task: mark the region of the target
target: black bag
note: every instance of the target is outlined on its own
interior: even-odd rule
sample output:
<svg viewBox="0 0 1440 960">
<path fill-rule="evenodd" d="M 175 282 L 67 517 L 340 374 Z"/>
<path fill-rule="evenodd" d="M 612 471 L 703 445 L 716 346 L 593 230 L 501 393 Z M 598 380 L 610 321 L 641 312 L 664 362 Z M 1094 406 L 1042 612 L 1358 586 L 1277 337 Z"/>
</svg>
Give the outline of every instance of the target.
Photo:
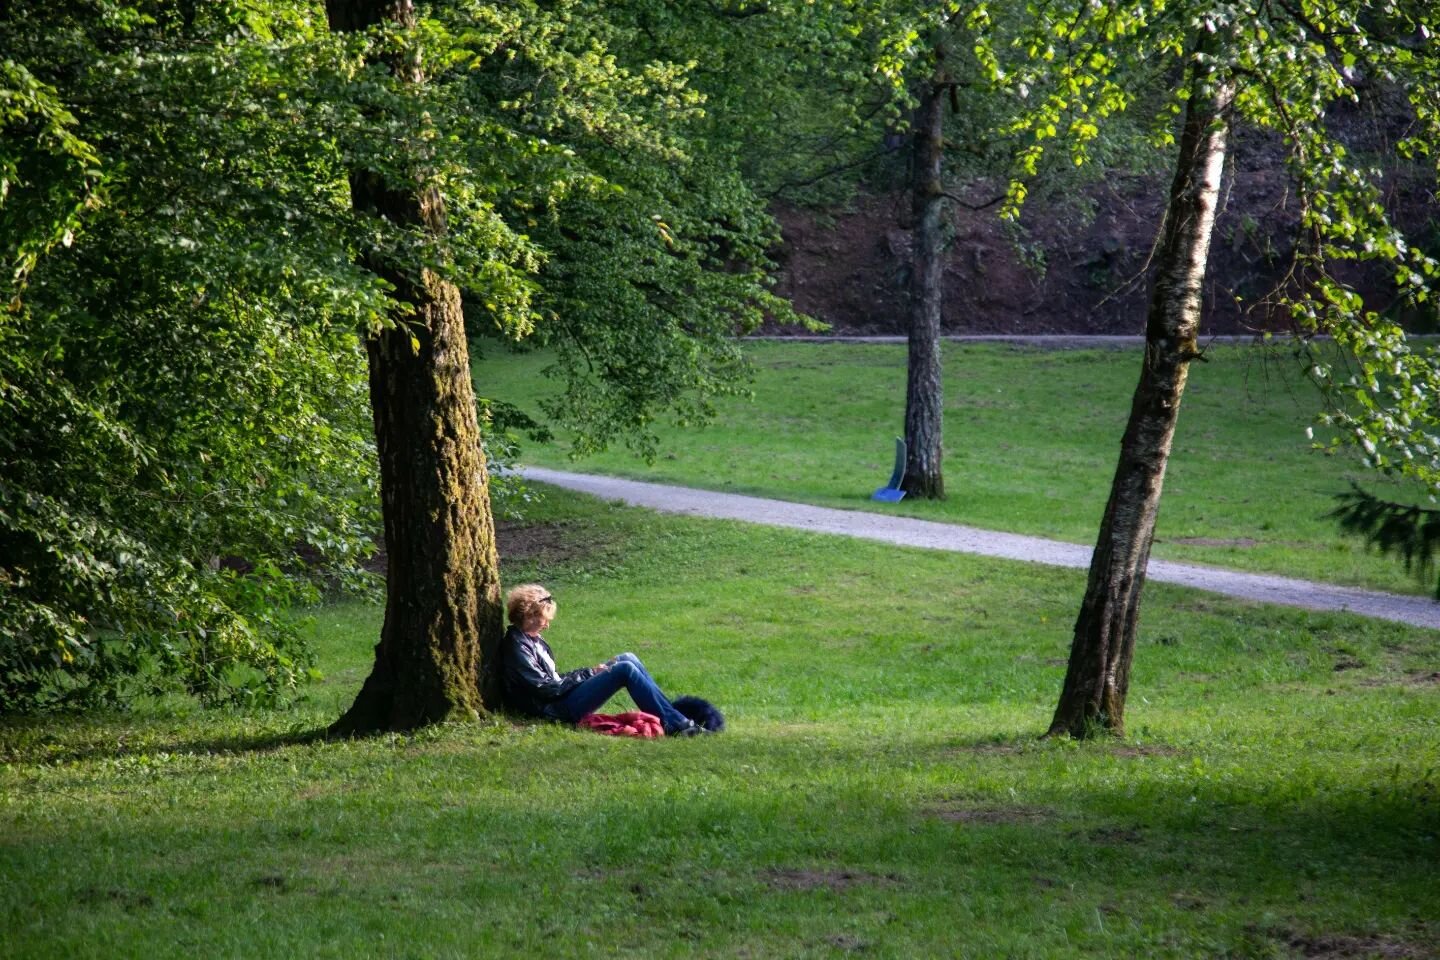
<svg viewBox="0 0 1440 960">
<path fill-rule="evenodd" d="M 711 703 L 701 698 L 693 696 L 683 696 L 671 702 L 675 709 L 698 725 L 711 732 L 719 732 L 725 729 L 725 720 L 722 713 Z"/>
</svg>

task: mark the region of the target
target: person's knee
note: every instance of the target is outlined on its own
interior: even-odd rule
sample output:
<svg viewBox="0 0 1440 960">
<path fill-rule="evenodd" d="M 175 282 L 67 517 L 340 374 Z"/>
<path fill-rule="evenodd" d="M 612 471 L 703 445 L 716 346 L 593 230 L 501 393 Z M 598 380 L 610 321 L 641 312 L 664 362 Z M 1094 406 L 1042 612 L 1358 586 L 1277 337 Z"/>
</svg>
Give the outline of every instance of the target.
<svg viewBox="0 0 1440 960">
<path fill-rule="evenodd" d="M 627 679 L 635 677 L 643 672 L 636 661 L 627 659 L 618 659 L 610 669 L 619 676 Z"/>
<path fill-rule="evenodd" d="M 634 664 L 636 666 L 643 666 L 638 656 L 631 652 L 625 652 L 620 654 L 615 658 L 617 662 L 626 662 Z"/>
</svg>

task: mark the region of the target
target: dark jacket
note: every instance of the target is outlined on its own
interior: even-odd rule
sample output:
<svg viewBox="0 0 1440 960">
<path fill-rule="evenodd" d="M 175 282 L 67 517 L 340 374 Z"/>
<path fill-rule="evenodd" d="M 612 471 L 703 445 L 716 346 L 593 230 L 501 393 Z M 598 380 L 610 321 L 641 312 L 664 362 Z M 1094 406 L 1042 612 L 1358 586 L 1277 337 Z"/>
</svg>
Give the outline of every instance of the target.
<svg viewBox="0 0 1440 960">
<path fill-rule="evenodd" d="M 595 675 L 594 667 L 578 669 L 560 675 L 543 660 L 538 651 L 542 648 L 553 662 L 553 654 L 543 638 L 529 636 L 520 627 L 512 625 L 506 633 L 502 646 L 503 683 L 507 705 L 512 709 L 535 716 L 554 716 L 549 708 L 552 702 L 567 694 L 577 686 Z"/>
</svg>

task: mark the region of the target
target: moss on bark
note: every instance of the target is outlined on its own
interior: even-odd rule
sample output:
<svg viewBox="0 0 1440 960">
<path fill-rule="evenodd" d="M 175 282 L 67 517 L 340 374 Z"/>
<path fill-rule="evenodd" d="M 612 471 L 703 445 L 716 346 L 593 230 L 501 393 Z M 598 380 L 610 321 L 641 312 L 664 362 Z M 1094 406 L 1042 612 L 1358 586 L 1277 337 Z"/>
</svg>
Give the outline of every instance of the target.
<svg viewBox="0 0 1440 960">
<path fill-rule="evenodd" d="M 480 689 L 485 655 L 495 654 L 503 626 L 498 561 L 459 293 L 453 284 L 417 264 L 396 263 L 373 253 L 366 256 L 367 265 L 394 286 L 395 300 L 414 307 L 368 341 L 369 383 L 380 468 L 385 543 L 388 556 L 386 613 L 372 671 L 352 706 L 331 728 L 332 735 L 351 735 L 383 730 L 403 730 L 480 714 L 485 709 Z M 352 204 L 398 225 L 418 225 L 436 237 L 444 234 L 444 200 L 434 188 L 391 188 L 378 174 L 357 170 L 351 177 Z M 407 0 L 328 0 L 327 10 L 333 30 L 357 30 L 386 20 L 413 26 L 413 5 Z M 417 65 L 396 63 L 391 68 L 414 84 L 424 81 Z"/>
</svg>

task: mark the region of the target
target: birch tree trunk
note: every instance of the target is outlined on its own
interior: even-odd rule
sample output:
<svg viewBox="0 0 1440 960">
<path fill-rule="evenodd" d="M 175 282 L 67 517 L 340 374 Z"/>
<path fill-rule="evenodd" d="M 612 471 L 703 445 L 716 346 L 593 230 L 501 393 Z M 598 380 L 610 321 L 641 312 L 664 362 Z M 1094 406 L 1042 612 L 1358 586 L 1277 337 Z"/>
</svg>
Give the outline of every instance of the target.
<svg viewBox="0 0 1440 960">
<path fill-rule="evenodd" d="M 352 706 L 330 729 L 338 735 L 413 728 L 450 719 L 476 716 L 483 708 L 480 686 L 481 665 L 497 653 L 503 627 L 498 564 L 485 461 L 481 448 L 459 292 L 453 284 L 419 265 L 397 265 L 367 254 L 367 265 L 395 286 L 395 298 L 416 308 L 368 341 L 369 385 L 380 465 L 385 542 L 388 559 L 385 617 L 372 671 Z M 353 207 L 400 225 L 419 225 L 437 237 L 445 232 L 445 203 L 434 187 L 408 185 L 393 187 L 372 171 L 357 170 L 350 175 Z M 327 15 L 333 31 L 359 30 L 386 21 L 412 27 L 415 17 L 412 0 L 326 0 Z M 418 59 L 390 65 L 406 83 L 424 82 Z"/>
<path fill-rule="evenodd" d="M 904 429 L 907 452 L 906 469 L 902 487 L 908 496 L 937 499 L 945 497 L 942 466 L 943 390 L 940 345 L 943 264 L 941 231 L 944 194 L 941 166 L 943 151 L 943 104 L 946 88 L 942 65 L 926 88 L 917 110 L 913 133 L 912 178 L 912 261 L 908 332 L 907 390 Z"/>
<path fill-rule="evenodd" d="M 1197 64 L 1164 224 L 1158 270 L 1148 315 L 1143 365 L 1090 569 L 1086 594 L 1075 625 L 1072 647 L 1062 693 L 1047 735 L 1082 738 L 1101 732 L 1123 735 L 1125 702 L 1138 625 L 1138 611 L 1165 473 L 1190 362 L 1196 358 L 1202 287 L 1223 172 L 1233 85 L 1214 76 L 1206 66 Z"/>
</svg>

